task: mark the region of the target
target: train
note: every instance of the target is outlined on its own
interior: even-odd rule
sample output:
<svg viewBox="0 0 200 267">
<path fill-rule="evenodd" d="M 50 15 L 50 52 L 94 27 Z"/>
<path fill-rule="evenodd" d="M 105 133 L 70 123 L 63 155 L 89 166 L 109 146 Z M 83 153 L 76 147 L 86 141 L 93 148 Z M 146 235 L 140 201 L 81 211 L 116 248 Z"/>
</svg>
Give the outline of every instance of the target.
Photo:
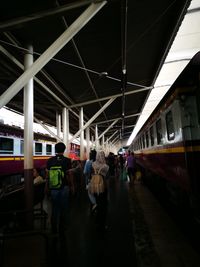
<svg viewBox="0 0 200 267">
<path fill-rule="evenodd" d="M 189 62 L 152 113 L 136 135 L 129 148 L 134 152 L 137 165 L 142 174 L 142 181 L 154 189 L 154 191 L 166 197 L 169 202 L 175 207 L 189 208 L 192 212 L 193 217 L 200 222 L 200 131 L 200 51 Z"/>
<path fill-rule="evenodd" d="M 4 180 L 9 178 L 11 180 L 10 183 L 16 183 L 13 181 L 19 178 L 23 176 L 24 166 L 24 141 L 23 137 L 24 131 L 23 129 L 17 126 L 11 125 L 13 126 L 0 123 L 0 183 Z M 38 133 L 34 133 L 33 152 L 34 167 L 40 169 L 44 168 L 49 157 L 55 155 L 55 149 L 56 139 L 46 134 Z M 70 150 L 69 157 L 73 160 L 80 160 L 80 144 L 76 142 L 70 144 Z"/>
</svg>

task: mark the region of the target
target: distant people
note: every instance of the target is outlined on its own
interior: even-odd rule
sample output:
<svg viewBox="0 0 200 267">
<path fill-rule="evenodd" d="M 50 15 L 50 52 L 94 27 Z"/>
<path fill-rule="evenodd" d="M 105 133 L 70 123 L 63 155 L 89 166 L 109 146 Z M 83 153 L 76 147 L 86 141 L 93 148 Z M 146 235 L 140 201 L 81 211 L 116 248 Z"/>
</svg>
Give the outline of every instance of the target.
<svg viewBox="0 0 200 267">
<path fill-rule="evenodd" d="M 117 155 L 114 155 L 114 159 L 115 173 L 116 178 L 117 177 L 119 173 L 119 160 Z"/>
<path fill-rule="evenodd" d="M 83 172 L 85 176 L 86 189 L 88 190 L 88 195 L 91 205 L 91 211 L 92 213 L 96 210 L 97 206 L 96 200 L 95 196 L 91 193 L 90 192 L 88 189 L 90 185 L 91 176 L 92 168 L 92 164 L 96 159 L 96 152 L 97 154 L 96 150 L 91 150 L 89 158 L 86 162 L 84 167 L 84 171 Z"/>
<path fill-rule="evenodd" d="M 124 166 L 124 158 L 121 153 L 119 157 L 120 170 L 123 170 Z"/>
<path fill-rule="evenodd" d="M 126 161 L 126 165 L 128 174 L 130 181 L 130 182 L 133 186 L 135 178 L 135 161 L 134 152 L 132 152 L 128 151 L 128 155 Z"/>
<path fill-rule="evenodd" d="M 70 180 L 71 192 L 74 194 L 78 193 L 80 191 L 82 180 L 83 171 L 82 170 L 82 165 L 80 160 L 76 160 L 72 161 L 72 167 L 69 171 Z"/>
<path fill-rule="evenodd" d="M 97 206 L 97 226 L 99 231 L 103 231 L 106 230 L 106 220 L 107 212 L 108 198 L 107 194 L 108 194 L 107 182 L 109 167 L 106 163 L 104 151 L 98 151 L 96 156 L 96 160 L 92 163 L 93 172 L 95 173 L 99 173 L 103 177 L 105 186 L 105 188 L 104 192 L 97 194 L 95 193 L 94 195 L 96 200 Z"/>
<path fill-rule="evenodd" d="M 34 184 L 36 184 L 41 183 L 45 181 L 41 175 L 40 174 L 40 170 L 38 168 L 34 168 L 33 171 L 33 177 L 34 181 L 33 179 Z"/>
<path fill-rule="evenodd" d="M 107 158 L 107 163 L 109 167 L 109 172 L 110 176 L 114 176 L 115 174 L 115 160 L 114 153 L 110 152 L 109 153 L 109 154 Z"/>
<path fill-rule="evenodd" d="M 67 220 L 67 216 L 69 197 L 69 191 L 68 170 L 72 168 L 71 163 L 71 159 L 66 157 L 63 155 L 66 148 L 65 144 L 61 142 L 60 142 L 55 145 L 55 148 L 56 156 L 50 158 L 47 162 L 47 188 L 50 192 L 51 199 L 52 205 L 51 224 L 52 230 L 53 233 L 57 233 L 58 231 L 62 234 L 65 229 Z M 60 169 L 62 174 L 61 185 L 56 186 L 56 183 L 51 182 L 51 178 L 52 179 L 56 180 L 57 176 L 56 174 L 61 172 L 59 171 Z"/>
</svg>

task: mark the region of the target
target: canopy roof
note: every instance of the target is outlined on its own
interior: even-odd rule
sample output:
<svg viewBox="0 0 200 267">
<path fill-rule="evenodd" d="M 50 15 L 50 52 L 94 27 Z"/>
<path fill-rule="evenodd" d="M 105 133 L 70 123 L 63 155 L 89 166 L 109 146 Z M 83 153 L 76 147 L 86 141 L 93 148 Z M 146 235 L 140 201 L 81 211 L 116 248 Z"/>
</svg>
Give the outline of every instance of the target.
<svg viewBox="0 0 200 267">
<path fill-rule="evenodd" d="M 70 108 L 70 133 L 75 134 L 79 128 L 79 109 L 83 107 L 85 123 L 112 97 L 117 98 L 92 122 L 93 126 L 98 124 L 99 135 L 103 132 L 115 121 L 113 125 L 105 134 L 105 138 L 113 137 L 123 141 L 127 140 L 134 128 L 150 92 L 154 85 L 169 50 L 172 44 L 190 3 L 188 0 L 177 1 L 171 0 L 140 1 L 132 0 L 88 1 L 56 0 L 12 1 L 1 2 L 0 33 L 0 90 L 1 100 L 5 96 L 6 90 L 23 74 L 23 62 L 27 47 L 31 44 L 34 54 L 34 60 L 38 59 L 51 44 L 87 9 L 92 5 L 103 5 L 97 12 L 85 25 L 81 25 L 82 29 L 76 33 L 72 39 L 51 59 L 47 63 L 35 76 L 34 89 L 34 117 L 48 125 L 56 126 L 56 112 L 61 113 L 64 105 Z M 5 106 L 23 113 L 23 91 L 21 89 Z"/>
</svg>

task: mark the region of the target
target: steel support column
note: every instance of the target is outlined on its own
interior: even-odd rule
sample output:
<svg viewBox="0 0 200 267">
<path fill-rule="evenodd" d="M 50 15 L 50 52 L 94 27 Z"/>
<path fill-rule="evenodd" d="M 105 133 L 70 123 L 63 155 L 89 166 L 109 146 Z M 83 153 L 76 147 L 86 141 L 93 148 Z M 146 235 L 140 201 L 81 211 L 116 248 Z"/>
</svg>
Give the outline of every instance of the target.
<svg viewBox="0 0 200 267">
<path fill-rule="evenodd" d="M 57 134 L 58 138 L 56 138 L 58 143 L 59 140 L 60 142 L 61 134 L 61 116 L 57 111 L 56 114 L 56 124 Z"/>
<path fill-rule="evenodd" d="M 90 149 L 90 127 L 87 127 L 86 130 L 86 144 L 87 142 L 86 147 L 86 155 L 87 159 L 89 159 Z"/>
<path fill-rule="evenodd" d="M 64 106 L 62 114 L 62 120 L 63 136 L 63 142 L 66 146 L 66 149 L 65 154 L 68 155 L 69 153 L 69 112 Z"/>
<path fill-rule="evenodd" d="M 105 139 L 103 134 L 102 136 L 102 150 L 104 151 L 105 147 L 105 143 L 104 145 Z"/>
<path fill-rule="evenodd" d="M 99 146 L 98 133 L 98 127 L 96 124 L 95 129 L 95 146 L 97 152 L 99 150 Z"/>
<path fill-rule="evenodd" d="M 80 160 L 84 160 L 84 134 L 83 125 L 84 127 L 83 118 L 83 108 L 81 107 L 79 114 L 79 128 L 81 129 L 80 136 Z"/>
<path fill-rule="evenodd" d="M 27 227 L 32 229 L 33 225 L 33 103 L 34 99 L 33 94 L 33 79 L 30 79 L 24 88 L 24 174 L 25 192 L 26 210 L 28 211 L 26 219 Z M 27 47 L 29 51 L 26 55 L 25 53 L 24 62 L 24 67 L 25 71 L 29 69 L 32 66 L 33 62 L 33 50 L 32 46 Z"/>
</svg>

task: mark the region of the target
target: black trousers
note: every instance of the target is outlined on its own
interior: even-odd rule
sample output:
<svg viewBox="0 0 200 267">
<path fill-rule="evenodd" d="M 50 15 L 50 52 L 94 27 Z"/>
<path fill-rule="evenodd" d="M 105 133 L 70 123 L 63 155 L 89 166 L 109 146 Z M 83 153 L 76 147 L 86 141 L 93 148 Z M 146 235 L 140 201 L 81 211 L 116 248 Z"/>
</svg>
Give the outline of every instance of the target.
<svg viewBox="0 0 200 267">
<path fill-rule="evenodd" d="M 100 228 L 104 228 L 106 223 L 107 209 L 108 203 L 107 194 L 107 190 L 105 191 L 104 192 L 99 194 L 95 194 L 95 195 L 97 206 L 96 222 L 98 227 Z"/>
</svg>

